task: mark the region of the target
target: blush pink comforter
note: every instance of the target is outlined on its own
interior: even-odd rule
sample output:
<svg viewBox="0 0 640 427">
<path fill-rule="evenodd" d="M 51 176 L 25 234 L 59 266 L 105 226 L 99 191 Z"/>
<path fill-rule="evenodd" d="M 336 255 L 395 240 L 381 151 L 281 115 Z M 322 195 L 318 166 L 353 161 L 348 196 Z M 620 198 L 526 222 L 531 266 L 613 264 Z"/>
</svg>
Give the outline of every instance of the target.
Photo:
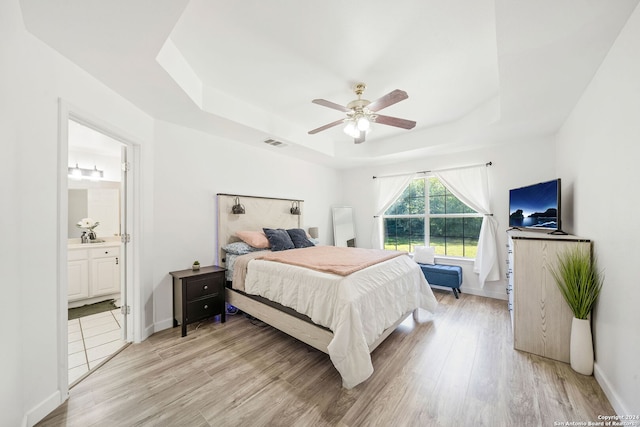
<svg viewBox="0 0 640 427">
<path fill-rule="evenodd" d="M 324 246 L 313 246 L 315 247 L 303 248 L 292 250 L 273 252 L 264 252 L 264 254 L 256 257 L 255 259 L 278 262 L 308 268 L 317 271 L 345 276 L 373 265 L 406 254 L 405 252 L 344 247 Z"/>
</svg>

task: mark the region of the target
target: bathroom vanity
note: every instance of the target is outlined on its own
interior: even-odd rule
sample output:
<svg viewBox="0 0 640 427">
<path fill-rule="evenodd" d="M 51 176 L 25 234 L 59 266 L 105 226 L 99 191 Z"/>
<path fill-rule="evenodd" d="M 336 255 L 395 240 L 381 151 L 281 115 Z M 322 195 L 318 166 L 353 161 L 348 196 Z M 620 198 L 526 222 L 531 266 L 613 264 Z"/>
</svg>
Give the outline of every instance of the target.
<svg viewBox="0 0 640 427">
<path fill-rule="evenodd" d="M 99 243 L 77 243 L 71 238 L 68 247 L 68 294 L 69 308 L 90 304 L 111 298 L 115 299 L 119 298 L 121 289 L 121 241 L 107 241 Z"/>
</svg>

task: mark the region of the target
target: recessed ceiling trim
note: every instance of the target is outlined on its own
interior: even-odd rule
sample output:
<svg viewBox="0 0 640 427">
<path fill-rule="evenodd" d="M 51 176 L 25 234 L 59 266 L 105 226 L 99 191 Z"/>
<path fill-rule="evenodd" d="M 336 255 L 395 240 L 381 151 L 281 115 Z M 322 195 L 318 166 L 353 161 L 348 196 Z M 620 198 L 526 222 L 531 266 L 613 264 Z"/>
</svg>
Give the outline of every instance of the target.
<svg viewBox="0 0 640 427">
<path fill-rule="evenodd" d="M 170 38 L 167 39 L 156 57 L 156 61 L 194 102 L 199 108 L 203 109 L 203 83 Z"/>
</svg>

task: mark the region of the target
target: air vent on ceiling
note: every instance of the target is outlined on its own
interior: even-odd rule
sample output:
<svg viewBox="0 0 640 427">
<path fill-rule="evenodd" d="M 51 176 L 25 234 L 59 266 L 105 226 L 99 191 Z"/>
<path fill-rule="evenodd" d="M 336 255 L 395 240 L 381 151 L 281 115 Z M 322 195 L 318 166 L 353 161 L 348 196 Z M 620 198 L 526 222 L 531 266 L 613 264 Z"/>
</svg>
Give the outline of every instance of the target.
<svg viewBox="0 0 640 427">
<path fill-rule="evenodd" d="M 270 138 L 265 140 L 264 139 L 264 143 L 277 147 L 283 147 L 287 145 L 282 142 L 274 139 Z"/>
</svg>

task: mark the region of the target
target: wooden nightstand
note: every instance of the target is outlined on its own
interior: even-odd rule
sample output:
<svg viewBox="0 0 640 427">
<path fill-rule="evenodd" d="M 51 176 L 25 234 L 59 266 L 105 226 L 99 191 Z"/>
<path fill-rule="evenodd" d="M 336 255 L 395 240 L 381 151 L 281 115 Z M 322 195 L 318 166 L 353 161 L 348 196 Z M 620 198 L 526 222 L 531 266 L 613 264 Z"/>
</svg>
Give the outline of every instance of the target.
<svg viewBox="0 0 640 427">
<path fill-rule="evenodd" d="M 217 266 L 207 266 L 195 271 L 191 269 L 169 272 L 173 278 L 174 322 L 174 327 L 182 325 L 182 337 L 187 336 L 186 325 L 216 315 L 221 315 L 221 322 L 225 323 L 225 269 Z"/>
</svg>

